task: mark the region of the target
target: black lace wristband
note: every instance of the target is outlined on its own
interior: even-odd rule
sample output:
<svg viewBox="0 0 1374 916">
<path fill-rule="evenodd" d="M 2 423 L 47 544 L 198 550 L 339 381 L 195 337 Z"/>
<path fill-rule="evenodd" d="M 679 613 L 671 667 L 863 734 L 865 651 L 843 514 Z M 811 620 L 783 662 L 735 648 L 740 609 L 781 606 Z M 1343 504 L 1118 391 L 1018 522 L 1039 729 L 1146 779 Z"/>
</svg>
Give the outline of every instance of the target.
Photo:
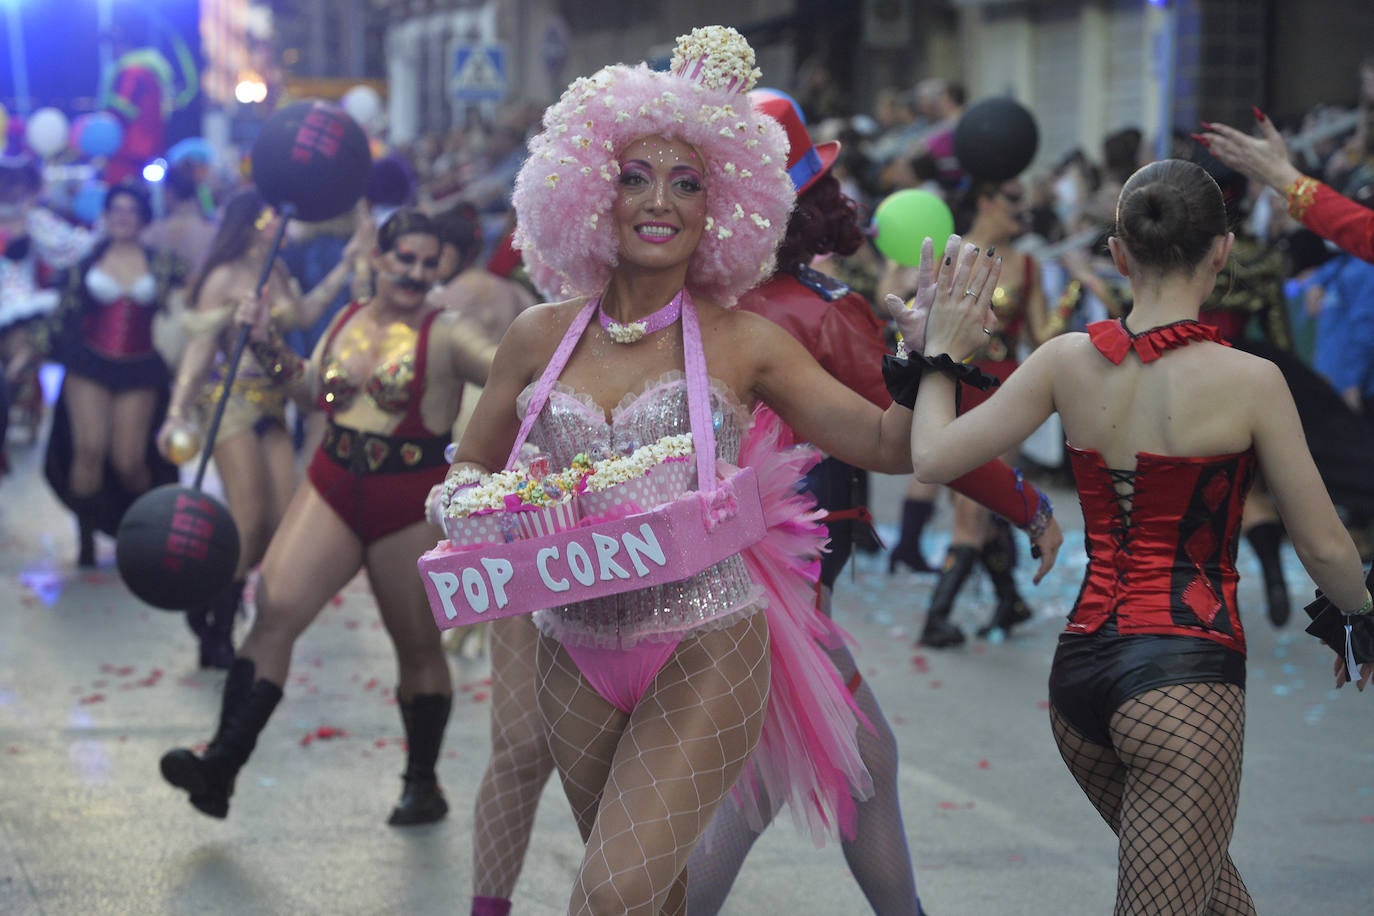
<svg viewBox="0 0 1374 916">
<path fill-rule="evenodd" d="M 973 364 L 955 361 L 947 354 L 940 354 L 934 357 L 922 356 L 915 356 L 928 366 L 962 383 L 985 391 L 1000 385 L 1000 379 L 983 371 Z"/>
<path fill-rule="evenodd" d="M 921 374 L 928 368 L 938 371 L 952 378 L 957 382 L 985 391 L 1000 385 L 1000 380 L 971 364 L 957 362 L 945 353 L 932 357 L 917 355 L 901 356 L 885 355 L 882 369 L 885 383 L 893 402 L 913 410 L 918 390 Z"/>
<path fill-rule="evenodd" d="M 914 409 L 920 379 L 924 366 L 920 361 L 886 354 L 883 359 L 882 372 L 887 389 L 894 402 L 908 409 Z"/>
</svg>

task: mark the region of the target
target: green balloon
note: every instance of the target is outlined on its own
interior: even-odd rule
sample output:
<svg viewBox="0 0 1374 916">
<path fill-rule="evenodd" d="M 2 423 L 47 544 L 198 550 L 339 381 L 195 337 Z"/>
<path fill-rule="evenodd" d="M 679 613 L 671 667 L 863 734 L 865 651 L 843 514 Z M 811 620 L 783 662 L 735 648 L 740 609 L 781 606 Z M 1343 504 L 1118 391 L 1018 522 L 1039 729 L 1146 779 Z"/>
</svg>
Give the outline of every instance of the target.
<svg viewBox="0 0 1374 916">
<path fill-rule="evenodd" d="M 874 214 L 874 221 L 877 231 L 875 243 L 881 253 L 890 260 L 908 266 L 919 266 L 922 243 L 927 236 L 933 240 L 935 258 L 941 257 L 948 238 L 953 232 L 953 217 L 949 208 L 941 197 L 931 192 L 919 189 L 905 189 L 891 194 L 880 203 Z"/>
</svg>

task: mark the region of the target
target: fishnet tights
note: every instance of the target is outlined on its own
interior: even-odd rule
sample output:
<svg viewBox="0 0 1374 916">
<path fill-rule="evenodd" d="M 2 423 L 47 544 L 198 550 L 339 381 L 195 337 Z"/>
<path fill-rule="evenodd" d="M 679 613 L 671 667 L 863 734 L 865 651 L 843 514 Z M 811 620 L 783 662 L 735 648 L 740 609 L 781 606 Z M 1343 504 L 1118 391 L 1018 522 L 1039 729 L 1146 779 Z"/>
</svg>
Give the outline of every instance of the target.
<svg viewBox="0 0 1374 916">
<path fill-rule="evenodd" d="M 554 765 L 536 702 L 536 647 L 539 637 L 531 618 L 522 616 L 494 620 L 490 625 L 490 651 L 492 675 L 491 756 L 476 797 L 473 848 L 474 895 L 510 899 L 521 870 L 530 839 L 540 796 Z"/>
<path fill-rule="evenodd" d="M 609 704 L 592 689 L 560 645 L 549 637 L 539 639 L 538 662 L 541 680 L 538 701 L 567 797 L 587 846 L 569 903 L 569 913 L 685 913 L 687 857 L 742 770 L 759 739 L 768 698 L 769 677 L 768 632 L 764 614 L 756 613 L 726 628 L 693 633 L 683 640 L 629 716 Z"/>
<path fill-rule="evenodd" d="M 874 731 L 859 727 L 858 740 L 861 757 L 873 780 L 874 794 L 857 805 L 858 819 L 854 839 L 841 843 L 846 862 L 874 912 L 880 916 L 915 916 L 920 912 L 897 788 L 898 750 L 894 736 L 868 684 L 862 681 L 854 696 L 858 707 L 874 726 Z M 711 916 L 721 910 L 748 853 L 761 834 L 752 829 L 738 806 L 727 800 L 712 819 L 703 840 L 692 853 L 689 864 L 688 916 Z M 848 683 L 858 668 L 847 646 L 829 651 L 843 682 Z"/>
<path fill-rule="evenodd" d="M 1060 753 L 1082 789 L 1118 838 L 1118 884 L 1115 916 L 1166 914 L 1185 916 L 1254 916 L 1254 904 L 1227 850 L 1234 826 L 1240 785 L 1244 730 L 1244 690 L 1234 684 L 1194 683 L 1152 689 L 1121 704 L 1110 721 L 1111 749 L 1082 738 L 1052 706 L 1051 725 Z"/>
</svg>

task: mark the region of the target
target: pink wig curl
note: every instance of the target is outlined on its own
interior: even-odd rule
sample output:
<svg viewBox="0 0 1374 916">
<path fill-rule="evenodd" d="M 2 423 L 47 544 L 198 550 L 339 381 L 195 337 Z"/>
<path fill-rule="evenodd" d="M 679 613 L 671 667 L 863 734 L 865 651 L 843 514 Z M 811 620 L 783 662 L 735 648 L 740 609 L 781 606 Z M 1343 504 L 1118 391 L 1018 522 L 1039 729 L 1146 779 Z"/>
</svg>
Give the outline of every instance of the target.
<svg viewBox="0 0 1374 916">
<path fill-rule="evenodd" d="M 573 82 L 543 116 L 544 130 L 530 141 L 530 155 L 516 178 L 513 201 L 517 216 L 516 240 L 536 286 L 550 298 L 597 295 L 605 288 L 618 258 L 618 244 L 611 214 L 618 187 L 620 150 L 643 137 L 658 135 L 688 143 L 701 153 L 707 163 L 708 215 L 701 241 L 688 267 L 687 284 L 694 293 L 727 305 L 772 274 L 776 247 L 784 234 L 795 195 L 786 167 L 787 139 L 775 120 L 755 113 L 745 95 L 709 88 L 677 74 L 653 71 L 642 65 L 613 65 Z"/>
</svg>

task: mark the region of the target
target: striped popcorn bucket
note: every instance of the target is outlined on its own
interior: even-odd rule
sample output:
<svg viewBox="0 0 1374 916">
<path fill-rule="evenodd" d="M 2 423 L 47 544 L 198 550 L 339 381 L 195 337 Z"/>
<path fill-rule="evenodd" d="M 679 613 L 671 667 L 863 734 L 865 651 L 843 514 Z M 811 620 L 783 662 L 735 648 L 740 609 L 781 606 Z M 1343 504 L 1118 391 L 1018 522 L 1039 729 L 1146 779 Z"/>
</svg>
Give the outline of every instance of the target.
<svg viewBox="0 0 1374 916">
<path fill-rule="evenodd" d="M 576 501 L 566 500 L 553 505 L 512 513 L 515 516 L 521 538 L 528 539 L 543 537 L 558 532 L 570 529 L 576 526 L 579 515 Z"/>
</svg>

